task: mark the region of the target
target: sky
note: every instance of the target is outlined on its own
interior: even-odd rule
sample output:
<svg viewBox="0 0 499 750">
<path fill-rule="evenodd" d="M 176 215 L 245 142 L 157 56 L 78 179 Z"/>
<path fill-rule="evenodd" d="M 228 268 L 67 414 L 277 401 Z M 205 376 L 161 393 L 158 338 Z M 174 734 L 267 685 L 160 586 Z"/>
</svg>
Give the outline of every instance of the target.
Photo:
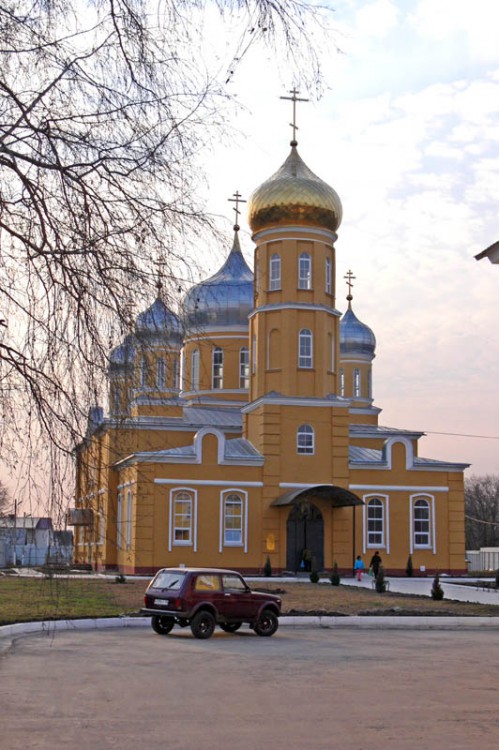
<svg viewBox="0 0 499 750">
<path fill-rule="evenodd" d="M 499 268 L 485 259 L 477 262 L 474 256 L 499 238 L 499 47 L 497 40 L 499 5 L 495 0 L 475 0 L 474 4 L 460 0 L 336 0 L 329 45 L 322 59 L 327 86 L 319 100 L 310 95 L 310 102 L 298 105 L 298 151 L 309 167 L 339 193 L 345 211 L 337 243 L 337 308 L 345 311 L 347 290 L 343 277 L 350 268 L 355 276 L 353 309 L 358 317 L 373 329 L 378 343 L 372 372 L 375 405 L 381 408 L 380 425 L 425 431 L 419 450 L 421 456 L 472 464 L 466 475 L 499 472 Z M 224 217 L 228 243 L 231 238 L 231 205 L 226 200 L 237 189 L 246 197 L 281 165 L 289 153 L 291 104 L 278 98 L 301 83 L 276 65 L 270 53 L 260 51 L 248 53 L 229 84 L 243 108 L 231 123 L 236 128 L 231 141 L 212 151 L 205 162 L 209 180 L 207 209 Z M 253 246 L 245 215 L 240 218 L 242 250 L 251 266 Z M 217 271 L 226 249 L 215 247 L 203 263 L 203 275 Z"/>
</svg>

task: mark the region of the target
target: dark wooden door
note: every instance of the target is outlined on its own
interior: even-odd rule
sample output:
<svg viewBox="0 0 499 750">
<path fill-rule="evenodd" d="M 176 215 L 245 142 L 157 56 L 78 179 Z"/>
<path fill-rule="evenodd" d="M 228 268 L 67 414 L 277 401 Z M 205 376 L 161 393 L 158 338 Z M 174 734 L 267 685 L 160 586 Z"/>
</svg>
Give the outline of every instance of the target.
<svg viewBox="0 0 499 750">
<path fill-rule="evenodd" d="M 317 507 L 306 502 L 295 506 L 291 511 L 287 521 L 287 569 L 291 571 L 298 571 L 305 556 L 309 558 L 306 562 L 306 569 L 314 568 L 319 571 L 323 569 L 324 561 L 324 527 L 322 515 Z"/>
</svg>

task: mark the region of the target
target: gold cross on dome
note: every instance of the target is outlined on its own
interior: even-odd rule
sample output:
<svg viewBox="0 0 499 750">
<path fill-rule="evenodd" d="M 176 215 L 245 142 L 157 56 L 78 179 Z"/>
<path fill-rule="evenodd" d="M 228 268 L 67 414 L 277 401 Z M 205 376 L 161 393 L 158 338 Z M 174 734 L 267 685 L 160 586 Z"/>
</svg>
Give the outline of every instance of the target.
<svg viewBox="0 0 499 750">
<path fill-rule="evenodd" d="M 352 289 L 354 285 L 353 282 L 356 278 L 351 270 L 350 270 L 345 274 L 344 279 L 346 279 L 348 288 L 348 293 L 347 300 L 350 301 L 353 299 L 352 293 Z"/>
<path fill-rule="evenodd" d="M 293 102 L 293 122 L 289 124 L 293 129 L 293 138 L 291 142 L 292 147 L 297 145 L 296 134 L 298 127 L 296 124 L 296 102 L 308 102 L 310 99 L 300 98 L 298 97 L 299 91 L 295 87 L 289 92 L 292 96 L 281 96 L 280 99 L 285 100 L 289 100 Z"/>
<path fill-rule="evenodd" d="M 236 203 L 233 209 L 236 215 L 236 220 L 234 228 L 239 230 L 239 220 L 238 222 L 240 212 L 239 207 L 240 202 L 245 204 L 246 200 L 242 198 L 241 194 L 237 191 L 233 195 L 234 197 L 228 199 L 229 203 L 230 202 Z"/>
</svg>

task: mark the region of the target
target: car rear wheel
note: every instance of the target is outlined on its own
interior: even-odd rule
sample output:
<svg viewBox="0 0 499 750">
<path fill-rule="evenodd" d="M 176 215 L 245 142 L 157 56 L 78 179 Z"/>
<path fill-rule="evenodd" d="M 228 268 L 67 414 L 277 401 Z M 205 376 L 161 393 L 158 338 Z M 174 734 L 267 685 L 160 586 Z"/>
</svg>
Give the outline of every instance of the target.
<svg viewBox="0 0 499 750">
<path fill-rule="evenodd" d="M 161 635 L 165 635 L 169 634 L 172 629 L 174 625 L 174 620 L 172 617 L 160 616 L 153 616 L 151 620 L 151 625 L 153 629 L 157 634 Z"/>
<path fill-rule="evenodd" d="M 232 633 L 235 632 L 241 627 L 242 623 L 220 623 L 220 628 L 224 631 L 228 633 Z"/>
<path fill-rule="evenodd" d="M 194 636 L 199 639 L 205 639 L 210 638 L 214 631 L 215 627 L 215 617 L 208 611 L 201 611 L 194 616 L 191 622 L 191 630 Z"/>
<path fill-rule="evenodd" d="M 264 610 L 260 616 L 254 627 L 254 631 L 260 636 L 265 637 L 272 636 L 277 631 L 279 623 L 277 615 L 272 610 Z"/>
</svg>

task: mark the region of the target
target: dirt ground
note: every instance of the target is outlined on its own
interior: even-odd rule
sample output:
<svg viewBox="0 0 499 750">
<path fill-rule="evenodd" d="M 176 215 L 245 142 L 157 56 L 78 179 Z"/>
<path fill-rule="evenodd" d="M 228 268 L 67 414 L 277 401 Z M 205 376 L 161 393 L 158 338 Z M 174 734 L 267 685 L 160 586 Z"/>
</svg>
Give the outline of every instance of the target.
<svg viewBox="0 0 499 750">
<path fill-rule="evenodd" d="M 434 601 L 428 596 L 411 596 L 387 592 L 379 595 L 376 591 L 346 585 L 334 586 L 327 584 L 297 583 L 262 584 L 252 583 L 254 590 L 269 591 L 280 595 L 283 603 L 282 608 L 283 614 L 308 613 L 346 615 L 391 615 L 395 614 L 453 616 L 499 616 L 499 607 L 492 605 L 484 605 L 446 600 Z M 122 605 L 127 613 L 133 612 L 135 607 L 140 608 L 145 587 L 144 582 L 132 581 L 123 585 L 108 584 L 113 586 L 113 595 Z"/>
</svg>

